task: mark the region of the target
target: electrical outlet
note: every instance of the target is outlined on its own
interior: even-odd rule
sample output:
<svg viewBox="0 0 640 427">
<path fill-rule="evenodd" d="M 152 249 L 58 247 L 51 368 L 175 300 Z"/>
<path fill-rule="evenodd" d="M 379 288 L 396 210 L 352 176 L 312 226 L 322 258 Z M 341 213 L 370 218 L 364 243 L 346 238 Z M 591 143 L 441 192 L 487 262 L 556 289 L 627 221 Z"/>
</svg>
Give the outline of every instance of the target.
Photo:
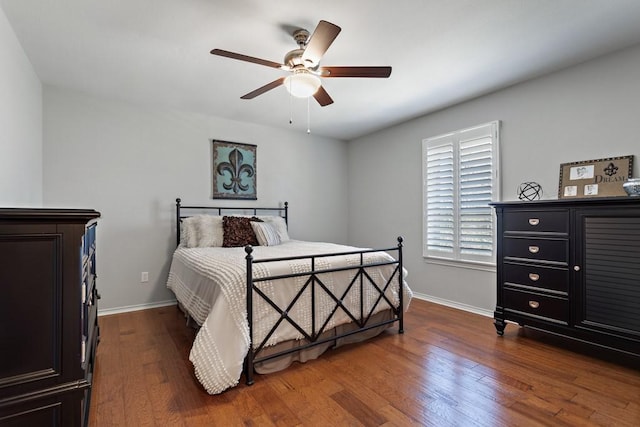
<svg viewBox="0 0 640 427">
<path fill-rule="evenodd" d="M 147 272 L 142 272 L 141 275 L 141 283 L 147 283 L 149 280 L 149 273 Z"/>
</svg>

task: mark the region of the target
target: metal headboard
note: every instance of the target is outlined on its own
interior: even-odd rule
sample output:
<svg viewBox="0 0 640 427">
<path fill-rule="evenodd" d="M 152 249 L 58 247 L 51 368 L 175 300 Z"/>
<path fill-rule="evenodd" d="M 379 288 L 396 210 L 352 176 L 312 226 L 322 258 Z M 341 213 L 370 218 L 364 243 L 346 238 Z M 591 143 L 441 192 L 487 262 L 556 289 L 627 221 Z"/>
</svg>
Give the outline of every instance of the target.
<svg viewBox="0 0 640 427">
<path fill-rule="evenodd" d="M 288 225 L 288 202 L 285 201 L 283 207 L 229 207 L 181 205 L 181 198 L 176 198 L 176 237 L 177 235 L 176 245 L 180 245 L 181 229 L 180 225 L 183 219 L 195 215 L 195 213 L 188 215 L 182 213 L 181 210 L 198 211 L 198 213 L 216 214 L 220 216 L 226 213 L 233 214 L 252 212 L 253 215 L 258 215 L 259 212 L 263 214 L 273 213 L 277 212 L 277 214 L 285 219 L 285 223 Z"/>
</svg>

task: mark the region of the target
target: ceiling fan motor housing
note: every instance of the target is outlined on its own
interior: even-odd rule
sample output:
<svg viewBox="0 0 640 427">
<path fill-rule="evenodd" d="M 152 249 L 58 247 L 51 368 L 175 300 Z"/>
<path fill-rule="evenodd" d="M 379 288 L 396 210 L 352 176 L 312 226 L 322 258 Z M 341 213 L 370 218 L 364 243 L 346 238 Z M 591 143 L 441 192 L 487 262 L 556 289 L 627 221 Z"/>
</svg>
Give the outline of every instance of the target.
<svg viewBox="0 0 640 427">
<path fill-rule="evenodd" d="M 300 29 L 293 32 L 293 37 L 300 48 L 291 51 L 286 54 L 284 58 L 284 64 L 293 69 L 299 68 L 303 67 L 314 71 L 318 68 L 319 64 L 310 59 L 303 60 L 303 55 L 310 36 L 310 32 L 304 29 Z"/>
<path fill-rule="evenodd" d="M 284 58 L 284 64 L 293 69 L 298 67 L 305 66 L 304 62 L 302 59 L 302 55 L 305 49 L 296 49 L 287 53 Z"/>
</svg>

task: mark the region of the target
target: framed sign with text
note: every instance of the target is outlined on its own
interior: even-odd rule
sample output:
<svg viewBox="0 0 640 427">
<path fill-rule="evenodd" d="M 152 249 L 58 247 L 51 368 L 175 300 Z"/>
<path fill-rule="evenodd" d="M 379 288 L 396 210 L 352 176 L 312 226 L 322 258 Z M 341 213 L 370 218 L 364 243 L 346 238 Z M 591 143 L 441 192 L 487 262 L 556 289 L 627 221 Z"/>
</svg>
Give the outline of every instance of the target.
<svg viewBox="0 0 640 427">
<path fill-rule="evenodd" d="M 633 155 L 592 160 L 560 164 L 558 198 L 608 197 L 613 196 L 627 196 L 622 185 L 632 176 L 633 160 Z"/>
</svg>

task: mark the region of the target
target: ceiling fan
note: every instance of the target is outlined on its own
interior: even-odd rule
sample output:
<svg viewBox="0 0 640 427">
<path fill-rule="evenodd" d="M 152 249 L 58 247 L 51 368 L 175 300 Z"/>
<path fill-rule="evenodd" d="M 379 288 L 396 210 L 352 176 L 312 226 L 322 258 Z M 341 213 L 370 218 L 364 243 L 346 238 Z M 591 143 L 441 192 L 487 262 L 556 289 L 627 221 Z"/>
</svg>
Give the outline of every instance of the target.
<svg viewBox="0 0 640 427">
<path fill-rule="evenodd" d="M 289 76 L 278 79 L 242 96 L 241 99 L 252 99 L 281 85 L 285 86 L 292 95 L 305 98 L 313 96 L 320 105 L 324 106 L 332 104 L 333 100 L 322 86 L 320 78 L 343 78 L 347 77 L 386 78 L 390 76 L 392 68 L 388 66 L 320 66 L 320 61 L 341 30 L 340 26 L 321 20 L 311 36 L 308 30 L 302 29 L 296 30 L 292 35 L 299 47 L 285 54 L 283 64 L 220 49 L 211 50 L 211 54 L 262 65 L 290 72 Z"/>
</svg>

